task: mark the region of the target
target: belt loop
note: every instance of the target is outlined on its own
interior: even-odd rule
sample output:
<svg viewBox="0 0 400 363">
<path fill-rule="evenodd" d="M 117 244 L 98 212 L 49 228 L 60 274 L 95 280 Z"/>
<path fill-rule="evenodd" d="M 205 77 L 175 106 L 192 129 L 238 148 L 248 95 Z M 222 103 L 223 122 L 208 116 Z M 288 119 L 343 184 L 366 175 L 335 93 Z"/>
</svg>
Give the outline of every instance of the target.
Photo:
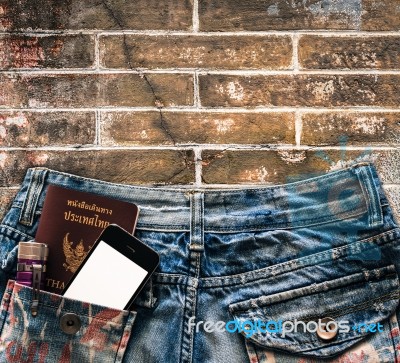
<svg viewBox="0 0 400 363">
<path fill-rule="evenodd" d="M 383 224 L 383 217 L 381 205 L 379 196 L 377 188 L 374 182 L 374 179 L 370 164 L 357 165 L 352 169 L 358 178 L 361 187 L 365 198 L 368 210 L 368 221 L 370 227 L 375 227 Z"/>
<path fill-rule="evenodd" d="M 40 195 L 43 188 L 46 177 L 48 170 L 39 168 L 34 168 L 30 170 L 32 170 L 30 182 L 28 188 L 22 209 L 20 214 L 19 221 L 22 224 L 28 226 L 32 226 L 35 212 Z"/>
<path fill-rule="evenodd" d="M 190 236 L 190 244 L 189 248 L 193 251 L 204 251 L 204 192 L 194 192 L 190 194 L 191 221 Z"/>
</svg>

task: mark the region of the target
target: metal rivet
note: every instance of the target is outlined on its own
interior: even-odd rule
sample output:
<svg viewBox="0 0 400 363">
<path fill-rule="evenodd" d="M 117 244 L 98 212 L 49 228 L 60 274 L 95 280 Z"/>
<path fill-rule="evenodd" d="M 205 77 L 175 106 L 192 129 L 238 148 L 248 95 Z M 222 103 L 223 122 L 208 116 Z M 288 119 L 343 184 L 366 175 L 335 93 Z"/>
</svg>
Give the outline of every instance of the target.
<svg viewBox="0 0 400 363">
<path fill-rule="evenodd" d="M 338 328 L 337 324 L 333 318 L 327 317 L 326 318 L 320 319 L 320 323 L 318 328 L 316 332 L 318 336 L 321 340 L 328 341 L 332 340 L 337 336 L 338 332 Z"/>
<path fill-rule="evenodd" d="M 63 332 L 71 335 L 75 334 L 80 330 L 81 326 L 81 321 L 78 315 L 71 313 L 65 313 L 60 319 L 60 327 Z"/>
</svg>

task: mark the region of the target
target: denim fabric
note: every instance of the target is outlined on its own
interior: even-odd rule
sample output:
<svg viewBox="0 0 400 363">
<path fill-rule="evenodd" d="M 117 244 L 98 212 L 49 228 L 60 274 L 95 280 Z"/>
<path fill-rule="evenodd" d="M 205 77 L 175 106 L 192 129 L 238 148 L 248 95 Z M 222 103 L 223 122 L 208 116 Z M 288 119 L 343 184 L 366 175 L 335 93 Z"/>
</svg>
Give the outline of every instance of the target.
<svg viewBox="0 0 400 363">
<path fill-rule="evenodd" d="M 108 183 L 41 168 L 29 169 L 21 188 L 0 227 L 0 293 L 3 297 L 0 319 L 0 362 L 103 362 L 184 363 L 347 362 L 400 362 L 399 311 L 400 230 L 393 216 L 374 167 L 369 164 L 358 164 L 328 174 L 279 186 L 230 189 L 149 188 Z M 160 267 L 136 300 L 133 312 L 117 311 L 47 293 L 41 292 L 38 317 L 29 314 L 30 289 L 14 283 L 16 264 L 16 244 L 20 241 L 34 239 L 47 188 L 51 184 L 104 195 L 135 203 L 141 208 L 135 236 L 160 253 Z M 253 329 L 258 322 L 299 320 L 310 322 L 326 317 L 348 323 L 351 329 L 345 332 L 340 331 L 333 340 L 324 341 L 314 332 L 299 331 L 284 334 Z M 82 321 L 82 327 L 75 335 L 69 335 L 60 330 L 59 319 L 66 312 L 78 314 Z M 245 328 L 239 333 L 226 329 L 210 331 L 210 325 L 195 325 L 200 322 L 234 322 Z M 374 332 L 359 328 L 364 324 L 379 324 L 381 330 Z"/>
<path fill-rule="evenodd" d="M 41 314 L 34 318 L 30 315 L 31 290 L 10 280 L 3 298 L 1 307 L 2 343 L 1 362 L 66 362 L 121 362 L 130 334 L 135 313 L 125 312 L 62 298 L 56 295 L 46 293 L 42 293 L 41 300 Z M 61 331 L 59 322 L 63 315 L 72 312 L 78 315 L 81 323 L 80 334 L 68 335 Z"/>
</svg>

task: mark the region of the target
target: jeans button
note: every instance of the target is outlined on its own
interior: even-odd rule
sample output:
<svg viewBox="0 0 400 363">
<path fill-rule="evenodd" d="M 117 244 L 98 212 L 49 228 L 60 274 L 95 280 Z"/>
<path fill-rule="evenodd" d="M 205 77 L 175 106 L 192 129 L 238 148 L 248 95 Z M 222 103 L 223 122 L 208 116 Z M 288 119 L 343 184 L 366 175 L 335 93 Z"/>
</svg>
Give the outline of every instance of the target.
<svg viewBox="0 0 400 363">
<path fill-rule="evenodd" d="M 333 318 L 327 317 L 326 318 L 320 319 L 320 323 L 318 328 L 316 332 L 318 336 L 321 340 L 328 341 L 332 340 L 337 336 L 338 332 L 338 328 L 337 324 Z"/>
<path fill-rule="evenodd" d="M 71 335 L 75 334 L 80 330 L 81 326 L 81 321 L 78 315 L 71 313 L 65 313 L 60 319 L 60 327 L 63 332 Z"/>
</svg>

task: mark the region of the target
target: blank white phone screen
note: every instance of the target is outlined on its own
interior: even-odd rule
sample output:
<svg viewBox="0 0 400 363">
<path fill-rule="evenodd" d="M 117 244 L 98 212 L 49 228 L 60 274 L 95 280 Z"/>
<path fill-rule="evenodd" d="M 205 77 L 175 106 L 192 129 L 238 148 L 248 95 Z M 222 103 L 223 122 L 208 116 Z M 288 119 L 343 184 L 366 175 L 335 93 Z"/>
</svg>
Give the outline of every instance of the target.
<svg viewBox="0 0 400 363">
<path fill-rule="evenodd" d="M 64 297 L 118 309 L 123 309 L 147 275 L 147 271 L 103 241 L 101 240 L 64 294 Z"/>
</svg>

